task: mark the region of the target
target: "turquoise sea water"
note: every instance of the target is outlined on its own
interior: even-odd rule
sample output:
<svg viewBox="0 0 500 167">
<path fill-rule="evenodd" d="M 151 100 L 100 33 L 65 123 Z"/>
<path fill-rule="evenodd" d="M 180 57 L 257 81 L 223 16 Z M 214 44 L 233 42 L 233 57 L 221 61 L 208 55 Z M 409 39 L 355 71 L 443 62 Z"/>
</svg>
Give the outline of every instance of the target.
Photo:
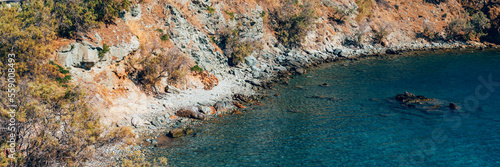
<svg viewBox="0 0 500 167">
<path fill-rule="evenodd" d="M 169 147 L 153 149 L 155 156 L 166 156 L 172 166 L 500 166 L 500 51 L 473 52 L 463 52 L 420 54 L 371 58 L 355 61 L 346 61 L 329 64 L 308 70 L 307 74 L 293 77 L 289 85 L 279 86 L 266 92 L 271 95 L 278 93 L 279 97 L 272 97 L 261 103 L 265 106 L 251 106 L 243 115 L 223 117 L 196 128 L 196 136 L 170 140 Z M 444 115 L 429 114 L 415 109 L 408 109 L 387 100 L 404 91 L 457 103 L 465 113 L 452 113 Z M 311 96 L 335 97 L 339 100 L 307 98 Z M 494 84 L 482 84 L 480 77 L 487 81 L 490 75 Z M 330 87 L 317 86 L 326 82 Z"/>
</svg>

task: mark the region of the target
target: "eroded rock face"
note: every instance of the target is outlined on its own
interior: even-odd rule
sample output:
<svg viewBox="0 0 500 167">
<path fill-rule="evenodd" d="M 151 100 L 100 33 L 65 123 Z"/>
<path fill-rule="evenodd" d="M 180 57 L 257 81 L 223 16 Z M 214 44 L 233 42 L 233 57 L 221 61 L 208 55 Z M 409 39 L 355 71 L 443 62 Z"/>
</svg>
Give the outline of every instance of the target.
<svg viewBox="0 0 500 167">
<path fill-rule="evenodd" d="M 92 43 L 87 41 L 75 42 L 61 47 L 57 53 L 56 62 L 65 67 L 74 67 L 88 69 L 92 68 L 95 64 L 101 61 L 106 61 L 110 63 L 116 63 L 124 59 L 128 55 L 139 48 L 140 44 L 137 38 L 135 36 L 129 41 L 115 46 L 111 46 L 109 52 L 104 54 L 103 59 L 99 58 L 99 52 L 103 48 Z"/>
<path fill-rule="evenodd" d="M 76 67 L 88 69 L 92 67 L 93 65 L 99 61 L 98 52 L 101 48 L 91 43 L 86 41 L 81 41 L 83 42 L 72 43 L 64 46 L 60 48 L 57 54 L 57 63 L 64 67 Z"/>
<path fill-rule="evenodd" d="M 122 60 L 131 53 L 139 48 L 140 44 L 140 43 L 137 37 L 135 36 L 133 36 L 129 42 L 123 43 L 118 44 L 120 45 L 112 46 L 110 48 L 109 53 L 107 53 L 105 57 L 106 59 L 102 61 L 109 61 L 112 63 L 116 63 Z"/>
<path fill-rule="evenodd" d="M 222 75 L 223 72 L 228 70 L 226 64 L 228 58 L 220 52 L 216 52 L 215 47 L 210 44 L 210 39 L 207 34 L 203 32 L 197 27 L 192 25 L 180 11 L 173 6 L 167 5 L 165 9 L 171 13 L 167 16 L 165 26 L 170 27 L 169 32 L 170 40 L 184 53 L 191 57 L 195 61 L 199 63 L 204 69 L 211 73 L 216 74 Z M 199 7 L 199 12 L 205 12 L 206 8 Z"/>
</svg>

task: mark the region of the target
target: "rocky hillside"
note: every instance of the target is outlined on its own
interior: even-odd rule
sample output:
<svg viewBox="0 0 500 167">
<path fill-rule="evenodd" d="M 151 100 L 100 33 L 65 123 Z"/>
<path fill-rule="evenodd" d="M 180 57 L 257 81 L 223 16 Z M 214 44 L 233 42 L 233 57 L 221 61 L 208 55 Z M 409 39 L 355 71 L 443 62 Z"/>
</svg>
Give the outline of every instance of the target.
<svg viewBox="0 0 500 167">
<path fill-rule="evenodd" d="M 493 42 L 498 42 L 498 18 L 499 3 L 495 1 L 463 1 L 449 0 L 445 1 L 397 0 L 332 0 L 296 1 L 238 0 L 144 0 L 132 2 L 129 10 L 123 10 L 113 24 L 107 24 L 99 29 L 91 29 L 79 40 L 60 40 L 64 45 L 58 49 L 54 56 L 53 60 L 62 66 L 70 69 L 74 81 L 84 86 L 93 94 L 93 98 L 107 120 L 111 122 L 126 119 L 130 120 L 134 114 L 167 113 L 166 119 L 178 108 L 192 104 L 211 105 L 220 100 L 230 100 L 233 93 L 252 93 L 253 87 L 267 81 L 281 71 L 297 70 L 302 71 L 302 67 L 333 58 L 386 53 L 395 53 L 402 50 L 429 48 L 456 47 L 455 41 L 465 40 L 476 41 L 482 39 Z M 160 55 L 167 56 L 161 62 L 141 61 L 149 56 L 156 57 Z M 215 76 L 218 83 L 208 87 L 207 83 L 214 79 L 203 77 L 202 73 Z M 159 64 L 177 64 L 167 71 Z M 143 75 L 154 75 L 152 80 L 144 79 Z M 182 60 L 171 58 L 173 55 L 183 57 Z M 195 66 L 200 68 L 198 72 L 192 70 Z M 479 12 L 484 18 L 476 18 Z M 152 65 L 150 70 L 145 69 L 147 65 Z"/>
<path fill-rule="evenodd" d="M 31 91 L 26 96 L 33 106 L 24 109 L 36 108 L 42 111 L 63 111 L 83 113 L 84 117 L 98 124 L 99 120 L 109 127 L 121 127 L 118 137 L 127 136 L 130 126 L 136 132 L 169 128 L 187 120 L 181 117 L 201 118 L 226 111 L 231 107 L 242 107 L 240 103 L 232 104 L 233 99 L 248 101 L 244 95 L 252 95 L 260 89 L 268 87 L 268 83 L 280 76 L 291 73 L 305 73 L 307 67 L 337 59 L 368 55 L 395 54 L 404 51 L 472 46 L 483 47 L 495 47 L 500 41 L 500 1 L 496 0 L 284 0 L 107 0 L 70 1 L 54 0 L 31 1 L 2 5 L 0 23 L 2 60 L 8 61 L 5 55 L 13 51 L 19 55 L 21 64 L 17 71 L 29 82 L 23 85 Z M 88 144 L 74 148 L 86 148 L 100 142 L 100 130 L 95 130 L 93 124 L 81 128 L 91 131 L 97 140 L 79 142 Z M 46 115 L 28 115 L 34 118 L 52 118 L 63 127 L 70 126 L 51 112 Z M 40 136 L 52 136 L 62 131 L 50 126 L 55 133 L 40 131 Z M 68 145 L 60 145 L 62 140 L 53 138 L 54 143 L 63 150 Z M 88 111 L 97 111 L 99 117 L 89 117 Z M 31 162 L 48 163 L 35 158 Z M 37 152 L 41 155 L 52 157 L 46 152 Z M 82 120 L 66 117 L 75 123 Z M 45 107 L 32 107 L 42 103 Z M 7 101 L 1 101 L 6 109 Z M 35 124 L 44 124 L 42 119 Z M 18 153 L 17 157 L 28 157 Z M 31 148 L 24 144 L 21 148 Z M 105 141 L 117 141 L 113 138 Z M 52 144 L 46 148 L 54 148 Z"/>
</svg>

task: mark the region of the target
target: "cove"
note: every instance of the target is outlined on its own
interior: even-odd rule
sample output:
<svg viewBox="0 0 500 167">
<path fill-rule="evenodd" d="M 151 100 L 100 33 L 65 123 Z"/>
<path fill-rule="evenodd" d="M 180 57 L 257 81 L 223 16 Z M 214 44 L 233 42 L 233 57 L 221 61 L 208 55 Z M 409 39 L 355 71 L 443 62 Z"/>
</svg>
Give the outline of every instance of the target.
<svg viewBox="0 0 500 167">
<path fill-rule="evenodd" d="M 172 166 L 500 166 L 500 103 L 500 87 L 496 85 L 485 86 L 483 80 L 500 83 L 500 51 L 454 51 L 434 53 L 414 53 L 403 56 L 370 57 L 355 61 L 346 60 L 309 69 L 306 75 L 293 76 L 288 85 L 280 85 L 264 92 L 269 95 L 280 94 L 268 98 L 262 102 L 263 106 L 255 105 L 244 111 L 242 115 L 229 116 L 206 122 L 203 126 L 195 127 L 196 136 L 169 140 L 169 146 L 164 148 L 152 148 L 153 157 L 166 156 Z M 450 112 L 446 114 L 435 114 L 412 109 L 390 101 L 394 96 L 405 91 L 434 98 L 456 103 L 464 112 Z M 474 104 L 474 111 L 467 111 Z M 470 97 L 477 97 L 471 102 Z"/>
</svg>

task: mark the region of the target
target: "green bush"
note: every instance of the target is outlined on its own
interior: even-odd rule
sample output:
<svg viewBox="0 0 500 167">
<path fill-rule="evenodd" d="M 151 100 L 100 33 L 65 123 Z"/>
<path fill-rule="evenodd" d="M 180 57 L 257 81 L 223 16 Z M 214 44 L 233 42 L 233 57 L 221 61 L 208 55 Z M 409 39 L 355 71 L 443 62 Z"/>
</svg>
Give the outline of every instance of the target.
<svg viewBox="0 0 500 167">
<path fill-rule="evenodd" d="M 235 17 L 234 14 L 234 12 L 226 11 L 224 12 L 229 15 L 231 20 L 233 21 Z"/>
<path fill-rule="evenodd" d="M 161 36 L 161 40 L 164 41 L 168 41 L 169 39 L 169 35 L 167 34 L 165 34 Z"/>
<path fill-rule="evenodd" d="M 206 10 L 211 14 L 214 14 L 215 10 L 213 7 L 209 6 L 208 6 Z"/>
<path fill-rule="evenodd" d="M 61 66 L 57 64 L 56 65 L 53 61 L 49 61 L 49 65 L 50 64 L 56 67 L 61 74 L 64 74 L 64 77 L 58 76 L 56 76 L 55 81 L 57 81 L 61 84 L 65 84 L 69 82 L 71 79 L 71 75 L 69 75 L 69 71 L 65 69 Z"/>
<path fill-rule="evenodd" d="M 470 41 L 470 40 L 479 41 L 480 38 L 487 35 L 487 31 L 491 26 L 490 21 L 483 12 L 479 12 L 475 14 L 474 14 L 470 20 L 464 19 L 457 19 L 453 20 L 448 24 L 447 31 L 448 35 L 450 39 Z"/>
<path fill-rule="evenodd" d="M 491 24 L 489 19 L 487 17 L 483 12 L 478 12 L 472 16 L 471 23 L 474 28 L 474 29 L 480 37 L 488 35 L 487 34 L 487 30 L 491 28 Z"/>
<path fill-rule="evenodd" d="M 122 10 L 126 10 L 130 7 L 131 3 L 127 0 L 118 1 L 114 0 L 76 0 L 72 1 L 60 0 L 54 0 L 51 5 L 51 1 L 46 1 L 46 6 L 50 6 L 54 9 L 50 12 L 54 14 L 54 19 L 58 27 L 58 34 L 63 37 L 74 37 L 80 33 L 83 33 L 92 28 L 98 27 L 100 23 L 104 23 L 108 24 L 113 23 L 113 19 L 117 17 Z"/>
<path fill-rule="evenodd" d="M 103 48 L 102 49 L 98 51 L 98 55 L 99 59 L 102 59 L 107 52 L 109 52 L 110 48 L 107 44 L 103 44 Z"/>
<path fill-rule="evenodd" d="M 118 140 L 115 136 L 110 136 L 104 133 L 104 128 L 101 124 L 99 115 L 95 113 L 91 103 L 86 100 L 89 96 L 85 94 L 85 89 L 68 82 L 71 78 L 69 71 L 47 60 L 53 46 L 52 41 L 59 37 L 68 37 L 73 38 L 103 23 L 110 23 L 120 10 L 126 9 L 128 1 L 100 0 L 75 0 L 71 1 L 55 0 L 24 0 L 21 6 L 13 4 L 8 8 L 5 3 L 0 5 L 0 65 L 7 60 L 7 54 L 16 54 L 16 76 L 18 87 L 16 91 L 18 106 L 16 113 L 16 129 L 11 132 L 16 135 L 17 145 L 15 160 L 7 158 L 7 153 L 0 153 L 0 166 L 52 166 L 56 163 L 61 166 L 83 166 L 85 161 L 89 159 L 95 149 L 107 143 Z M 7 113 L 9 101 L 5 98 L 0 98 L 0 127 L 6 127 L 11 117 Z M 0 133 L 0 147 L 4 151 L 10 133 Z M 7 97 L 7 84 L 6 80 L 0 80 L 1 97 Z M 0 73 L 5 73 L 8 68 L 1 68 Z"/>
<path fill-rule="evenodd" d="M 315 20 L 315 9 L 313 5 L 307 2 L 303 2 L 306 3 L 302 5 L 290 0 L 286 2 L 285 1 L 285 5 L 275 10 L 271 14 L 271 19 L 270 23 L 271 27 L 275 30 L 276 34 L 275 34 L 279 42 L 288 47 L 298 47 L 300 46 L 308 31 L 309 31 Z"/>
<path fill-rule="evenodd" d="M 204 70 L 200 67 L 199 66 L 197 62 L 196 61 L 196 65 L 192 67 L 191 66 L 191 71 L 196 72 L 202 73 Z"/>
</svg>

